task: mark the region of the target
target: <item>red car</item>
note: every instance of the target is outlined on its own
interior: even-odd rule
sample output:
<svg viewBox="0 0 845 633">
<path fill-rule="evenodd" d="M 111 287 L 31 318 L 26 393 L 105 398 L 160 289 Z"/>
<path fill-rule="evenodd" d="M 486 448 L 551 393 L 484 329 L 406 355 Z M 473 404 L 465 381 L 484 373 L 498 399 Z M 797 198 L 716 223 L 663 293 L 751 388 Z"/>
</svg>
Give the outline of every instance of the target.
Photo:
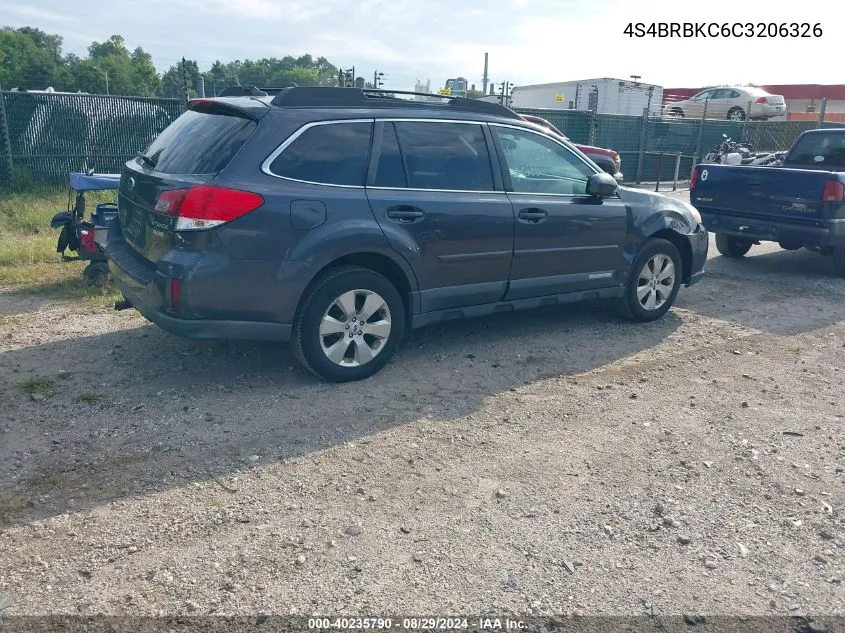
<svg viewBox="0 0 845 633">
<path fill-rule="evenodd" d="M 621 159 L 617 151 L 609 149 L 601 148 L 573 143 L 577 148 L 580 151 L 592 160 L 598 167 L 610 174 L 621 184 L 623 180 L 623 176 L 621 172 Z M 571 142 L 560 130 L 550 122 L 544 118 L 532 115 L 519 115 L 525 120 L 540 125 L 559 136 Z"/>
</svg>

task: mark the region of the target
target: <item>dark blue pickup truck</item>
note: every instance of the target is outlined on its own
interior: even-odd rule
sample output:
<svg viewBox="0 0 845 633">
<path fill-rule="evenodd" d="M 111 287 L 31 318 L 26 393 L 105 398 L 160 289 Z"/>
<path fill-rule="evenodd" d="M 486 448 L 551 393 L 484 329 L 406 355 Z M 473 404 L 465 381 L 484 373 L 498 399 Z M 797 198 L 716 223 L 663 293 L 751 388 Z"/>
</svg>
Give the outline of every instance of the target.
<svg viewBox="0 0 845 633">
<path fill-rule="evenodd" d="M 693 171 L 690 187 L 690 202 L 700 212 L 703 224 L 708 231 L 715 233 L 716 248 L 723 256 L 737 258 L 744 256 L 753 245 L 765 241 L 777 242 L 783 249 L 794 250 L 804 248 L 831 256 L 836 273 L 845 277 L 845 128 L 812 130 L 803 133 L 795 140 L 780 167 L 734 166 L 711 164 L 698 164 Z"/>
</svg>

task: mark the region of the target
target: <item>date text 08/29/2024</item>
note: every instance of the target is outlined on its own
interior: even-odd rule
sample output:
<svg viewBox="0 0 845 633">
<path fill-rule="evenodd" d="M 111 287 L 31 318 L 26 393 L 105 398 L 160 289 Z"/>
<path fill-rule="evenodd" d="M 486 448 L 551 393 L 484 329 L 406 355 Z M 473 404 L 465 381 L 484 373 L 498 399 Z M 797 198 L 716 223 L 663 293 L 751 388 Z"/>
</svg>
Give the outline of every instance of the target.
<svg viewBox="0 0 845 633">
<path fill-rule="evenodd" d="M 660 22 L 658 23 L 628 23 L 623 32 L 626 36 L 641 38 L 649 37 L 656 38 L 676 37 L 682 38 L 822 38 L 823 30 L 820 23 L 767 23 L 763 22 L 733 23 Z"/>
<path fill-rule="evenodd" d="M 476 618 L 456 617 L 435 617 L 379 618 L 355 617 L 324 618 L 317 617 L 308 619 L 308 631 L 368 630 L 439 631 L 455 630 L 460 631 L 473 631 L 482 630 L 523 631 L 528 628 L 527 623 L 519 619 L 480 617 Z"/>
</svg>

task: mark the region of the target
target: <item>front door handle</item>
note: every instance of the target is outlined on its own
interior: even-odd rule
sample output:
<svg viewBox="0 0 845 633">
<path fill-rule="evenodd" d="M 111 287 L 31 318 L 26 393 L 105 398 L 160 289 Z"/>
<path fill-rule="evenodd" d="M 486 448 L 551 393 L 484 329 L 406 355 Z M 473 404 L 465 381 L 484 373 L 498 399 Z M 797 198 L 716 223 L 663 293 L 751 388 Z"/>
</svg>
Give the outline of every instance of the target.
<svg viewBox="0 0 845 633">
<path fill-rule="evenodd" d="M 401 222 L 412 222 L 421 218 L 424 217 L 423 211 L 415 207 L 403 205 L 392 207 L 388 209 L 386 214 L 388 218 L 398 220 Z"/>
<path fill-rule="evenodd" d="M 538 223 L 545 219 L 549 214 L 544 210 L 535 208 L 528 208 L 520 211 L 518 215 L 519 219 L 529 223 Z"/>
</svg>

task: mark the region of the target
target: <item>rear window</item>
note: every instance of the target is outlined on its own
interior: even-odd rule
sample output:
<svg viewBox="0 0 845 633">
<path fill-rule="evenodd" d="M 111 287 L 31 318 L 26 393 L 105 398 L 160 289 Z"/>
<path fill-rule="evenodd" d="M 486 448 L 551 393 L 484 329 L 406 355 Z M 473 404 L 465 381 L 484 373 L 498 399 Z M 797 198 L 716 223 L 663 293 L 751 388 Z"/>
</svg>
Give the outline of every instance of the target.
<svg viewBox="0 0 845 633">
<path fill-rule="evenodd" d="M 157 172 L 169 174 L 214 174 L 225 168 L 256 128 L 256 123 L 248 119 L 233 115 L 187 111 L 166 128 L 144 153 L 153 161 Z"/>
<path fill-rule="evenodd" d="M 798 166 L 809 166 L 827 169 L 837 169 L 845 167 L 845 134 L 809 134 L 802 137 L 791 151 L 787 160 L 788 164 Z"/>
<path fill-rule="evenodd" d="M 277 176 L 314 183 L 350 186 L 363 186 L 368 166 L 372 126 L 371 122 L 335 122 L 335 123 L 316 125 L 307 129 L 300 135 L 273 160 L 268 170 Z"/>
</svg>

